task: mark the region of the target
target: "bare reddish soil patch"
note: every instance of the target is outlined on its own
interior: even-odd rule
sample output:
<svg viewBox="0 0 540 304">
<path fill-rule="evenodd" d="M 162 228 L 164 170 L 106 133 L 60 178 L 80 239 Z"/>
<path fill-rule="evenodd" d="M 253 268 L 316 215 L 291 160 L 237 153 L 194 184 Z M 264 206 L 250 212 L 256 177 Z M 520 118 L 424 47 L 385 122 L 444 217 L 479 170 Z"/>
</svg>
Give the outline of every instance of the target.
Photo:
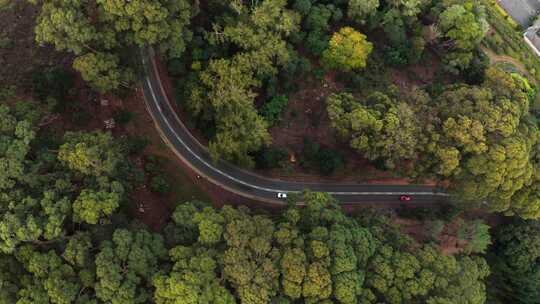
<svg viewBox="0 0 540 304">
<path fill-rule="evenodd" d="M 20 0 L 14 0 L 12 8 L 8 9 L 0 10 L 0 39 L 2 43 L 0 50 L 0 86 L 16 86 L 20 88 L 28 88 L 31 84 L 32 79 L 31 74 L 37 67 L 56 65 L 71 65 L 71 61 L 72 57 L 64 53 L 55 51 L 53 47 L 47 46 L 37 46 L 35 42 L 34 33 L 35 20 L 38 13 L 37 7 L 30 4 L 26 1 Z"/>
<path fill-rule="evenodd" d="M 426 50 L 425 60 L 424 58 L 421 63 L 410 65 L 405 69 L 390 68 L 390 73 L 393 83 L 398 87 L 401 92 L 407 93 L 418 88 L 424 87 L 434 82 L 435 77 L 440 64 L 439 60 L 431 53 Z"/>
</svg>

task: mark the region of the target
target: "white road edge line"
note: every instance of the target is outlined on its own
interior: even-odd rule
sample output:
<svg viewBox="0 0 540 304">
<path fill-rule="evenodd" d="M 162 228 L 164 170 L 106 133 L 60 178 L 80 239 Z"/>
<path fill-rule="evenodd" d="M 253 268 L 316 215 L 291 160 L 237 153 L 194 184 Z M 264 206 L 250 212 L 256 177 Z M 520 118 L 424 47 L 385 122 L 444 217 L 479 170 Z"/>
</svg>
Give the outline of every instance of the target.
<svg viewBox="0 0 540 304">
<path fill-rule="evenodd" d="M 302 192 L 267 188 L 248 183 L 236 178 L 224 172 L 208 163 L 192 150 L 176 133 L 165 115 L 161 115 L 163 120 L 171 132 L 180 143 L 196 158 L 202 163 L 214 171 L 242 185 L 263 191 L 280 193 L 300 193 Z M 446 193 L 438 192 L 326 192 L 332 195 L 421 195 L 444 196 L 450 196 Z M 147 83 L 150 89 L 150 92 L 155 102 L 154 103 L 161 114 L 163 114 L 162 109 L 157 101 L 154 88 L 150 80 L 150 78 L 147 74 L 146 79 Z M 146 60 L 146 56 L 143 55 L 143 65 L 148 69 L 148 64 Z M 174 111 L 169 103 L 166 104 L 170 111 Z"/>
</svg>

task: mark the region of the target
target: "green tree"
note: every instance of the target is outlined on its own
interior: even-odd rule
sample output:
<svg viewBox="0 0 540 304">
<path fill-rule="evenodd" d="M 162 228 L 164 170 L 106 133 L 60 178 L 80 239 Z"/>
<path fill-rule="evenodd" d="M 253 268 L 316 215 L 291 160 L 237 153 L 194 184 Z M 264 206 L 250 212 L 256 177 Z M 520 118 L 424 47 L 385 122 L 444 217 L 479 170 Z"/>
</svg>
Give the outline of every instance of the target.
<svg viewBox="0 0 540 304">
<path fill-rule="evenodd" d="M 350 145 L 371 160 L 383 159 L 387 167 L 392 168 L 401 160 L 414 158 L 417 144 L 416 136 L 419 132 L 419 124 L 416 120 L 415 114 L 409 105 L 403 102 L 397 103 L 382 93 L 376 92 L 367 97 L 365 105 L 359 102 L 349 93 L 336 94 L 330 95 L 327 99 L 327 110 L 333 127 L 341 137 L 350 140 Z"/>
<path fill-rule="evenodd" d="M 378 8 L 380 4 L 380 0 L 350 0 L 348 3 L 347 17 L 361 24 L 365 23 L 367 18 L 376 13 Z"/>
<path fill-rule="evenodd" d="M 162 51 L 168 53 L 170 57 L 180 57 L 185 49 L 186 43 L 191 40 L 192 34 L 187 28 L 195 10 L 191 6 L 189 2 L 184 0 L 166 1 L 151 1 L 147 0 L 137 1 L 107 1 L 103 0 L 81 1 L 44 0 L 37 2 L 41 7 L 35 30 L 36 34 L 36 41 L 41 44 L 51 43 L 59 50 L 67 50 L 77 55 L 74 62 L 75 69 L 81 72 L 84 79 L 97 89 L 103 91 L 115 89 L 133 79 L 125 65 L 121 65 L 118 56 L 122 51 L 133 46 L 143 47 L 151 45 L 159 46 Z"/>
<path fill-rule="evenodd" d="M 276 123 L 281 119 L 282 113 L 288 104 L 288 97 L 285 95 L 281 95 L 277 96 L 273 96 L 270 100 L 266 102 L 261 110 L 261 113 L 270 126 Z"/>
<path fill-rule="evenodd" d="M 212 111 L 213 118 L 216 122 L 217 135 L 209 145 L 209 149 L 212 156 L 216 160 L 220 157 L 247 166 L 251 166 L 253 162 L 248 152 L 255 151 L 265 145 L 270 143 L 270 136 L 267 130 L 267 123 L 255 110 L 253 103 L 256 94 L 248 88 L 257 83 L 248 72 L 242 70 L 238 64 L 224 60 L 211 61 L 209 68 L 201 74 L 202 84 L 208 85 L 210 92 L 205 92 L 199 89 L 193 91 L 191 99 L 195 108 L 195 113 L 204 115 L 201 111 Z"/>
<path fill-rule="evenodd" d="M 332 69 L 337 69 L 345 71 L 349 71 L 353 69 L 365 68 L 366 66 L 368 57 L 373 49 L 373 45 L 367 41 L 366 36 L 350 27 L 343 27 L 338 32 L 334 33 L 329 43 L 328 49 L 323 52 L 322 59 L 325 66 Z"/>
<path fill-rule="evenodd" d="M 149 45 L 155 45 L 161 43 L 164 50 L 170 52 L 173 57 L 179 57 L 183 52 L 185 48 L 185 40 L 191 40 L 191 34 L 185 30 L 192 16 L 192 10 L 189 2 L 183 0 L 169 1 L 129 1 L 125 0 L 117 1 L 96 0 L 96 2 L 102 10 L 103 18 L 101 21 L 108 25 L 112 25 L 113 29 L 123 37 L 128 43 L 143 47 Z"/>
<path fill-rule="evenodd" d="M 223 213 L 228 224 L 223 236 L 227 246 L 223 254 L 223 275 L 233 287 L 242 303 L 267 303 L 277 295 L 279 271 L 276 266 L 279 255 L 279 251 L 273 245 L 274 224 L 268 217 L 257 215 L 249 217 L 247 210 L 227 208 Z"/>
<path fill-rule="evenodd" d="M 100 38 L 98 30 L 92 23 L 91 18 L 85 15 L 84 3 L 81 1 L 44 1 L 41 5 L 41 12 L 37 20 L 35 31 L 36 35 L 36 41 L 41 44 L 46 43 L 52 43 L 59 51 L 67 50 L 71 51 L 77 55 L 83 53 L 88 46 Z M 105 40 L 109 44 L 111 39 Z M 103 38 L 107 37 L 108 32 Z"/>
<path fill-rule="evenodd" d="M 461 224 L 458 230 L 458 238 L 463 241 L 468 242 L 464 249 L 468 252 L 477 253 L 485 253 L 486 250 L 491 243 L 491 237 L 489 232 L 490 226 L 485 224 L 482 220 L 477 220 L 473 221 L 467 222 Z"/>
<path fill-rule="evenodd" d="M 451 190 L 467 203 L 486 201 L 490 210 L 530 217 L 538 216 L 538 202 L 531 193 L 534 188 L 536 162 L 534 158 L 533 149 L 539 138 L 538 128 L 532 123 L 527 112 L 529 101 L 522 84 L 509 74 L 497 69 L 491 68 L 486 71 L 486 80 L 482 86 L 454 86 L 442 93 L 437 99 L 436 118 L 424 129 L 426 133 L 421 141 L 426 149 L 422 162 L 427 172 L 434 172 L 442 179 L 447 179 L 452 183 Z"/>
<path fill-rule="evenodd" d="M 387 2 L 390 8 L 393 9 L 398 10 L 402 16 L 414 19 L 421 11 L 423 7 L 428 1 L 422 0 L 389 0 Z"/>
<path fill-rule="evenodd" d="M 20 248 L 16 255 L 19 260 L 30 275 L 24 276 L 24 286 L 19 292 L 17 303 L 53 303 L 57 304 L 72 303 L 91 303 L 90 300 L 93 296 L 91 289 L 86 289 L 93 286 L 93 274 L 84 269 L 78 269 L 67 263 L 53 250 L 43 253 L 36 251 L 28 246 Z"/>
<path fill-rule="evenodd" d="M 119 206 L 123 191 L 122 187 L 118 182 L 113 181 L 112 190 L 111 192 L 103 190 L 95 191 L 96 190 L 84 189 L 73 203 L 73 220 L 76 222 L 85 222 L 91 224 L 97 224 L 99 220 L 112 214 Z"/>
<path fill-rule="evenodd" d="M 122 159 L 119 148 L 110 133 L 95 132 L 91 133 L 75 132 L 66 132 L 64 136 L 65 143 L 61 145 L 58 154 L 59 160 L 66 164 L 69 168 L 77 171 L 83 174 L 97 176 L 105 175 L 114 176 L 117 172 L 118 166 Z"/>
<path fill-rule="evenodd" d="M 492 284 L 490 289 L 491 295 L 502 303 L 538 303 L 540 287 L 540 268 L 539 264 L 540 258 L 540 228 L 537 221 L 517 221 L 507 225 L 503 225 L 496 229 L 494 236 L 494 245 L 490 250 L 488 255 L 492 272 L 491 280 Z"/>
<path fill-rule="evenodd" d="M 194 219 L 193 215 L 201 211 L 205 204 L 197 201 L 191 201 L 180 204 L 176 207 L 171 217 L 172 222 L 167 225 L 165 229 L 165 235 L 168 239 L 168 242 L 174 245 L 191 245 L 196 242 L 199 236 L 198 222 Z"/>
<path fill-rule="evenodd" d="M 174 264 L 172 270 L 168 273 L 159 273 L 154 277 L 153 282 L 156 289 L 154 299 L 157 304 L 172 304 L 180 302 L 189 304 L 208 303 L 212 303 L 231 304 L 236 303 L 234 298 L 227 289 L 222 284 L 217 276 L 217 270 L 218 264 L 216 255 L 216 251 L 210 250 L 203 248 L 192 248 L 179 246 L 172 249 L 169 254 Z"/>
<path fill-rule="evenodd" d="M 89 83 L 92 87 L 101 92 L 106 92 L 117 88 L 121 85 L 126 86 L 133 77 L 130 71 L 122 71 L 119 67 L 119 59 L 117 55 L 99 52 L 101 53 L 90 53 L 77 57 L 73 62 L 73 68 L 81 73 L 83 79 Z"/>
<path fill-rule="evenodd" d="M 31 122 L 32 118 L 27 116 L 16 117 L 14 111 L 5 106 L 0 105 L 0 190 L 2 194 L 0 198 L 0 250 L 7 253 L 12 253 L 21 242 L 36 242 L 40 240 L 52 240 L 58 238 L 64 233 L 63 226 L 64 222 L 71 212 L 71 199 L 65 194 L 71 185 L 64 172 L 57 172 L 53 170 L 56 160 L 55 155 L 46 151 L 36 154 L 32 147 L 35 136 L 35 128 Z"/>
<path fill-rule="evenodd" d="M 310 303 L 328 300 L 335 298 L 341 303 L 355 303 L 362 297 L 366 263 L 375 250 L 375 240 L 367 229 L 360 227 L 358 223 L 344 215 L 335 201 L 330 196 L 320 193 L 305 193 L 303 200 L 306 204 L 306 208 L 302 211 L 295 207 L 289 209 L 285 216 L 285 221 L 279 225 L 275 235 L 283 250 L 281 261 L 282 283 L 284 294 L 293 299 L 301 298 Z"/>
<path fill-rule="evenodd" d="M 483 6 L 472 1 L 464 1 L 464 4 L 455 4 L 448 7 L 440 14 L 438 22 L 438 28 L 441 32 L 442 36 L 445 41 L 444 45 L 448 47 L 450 51 L 445 58 L 449 67 L 455 69 L 464 69 L 468 67 L 473 58 L 473 50 L 481 43 L 489 28 L 485 15 Z"/>
<path fill-rule="evenodd" d="M 374 291 L 382 296 L 382 300 L 392 303 L 404 303 L 413 302 L 417 299 L 427 299 L 425 303 L 484 303 L 486 299 L 485 285 L 483 281 L 490 272 L 486 262 L 481 258 L 472 258 L 467 257 L 459 258 L 443 255 L 434 248 L 429 246 L 411 251 L 391 247 L 389 243 L 381 246 L 368 266 L 367 284 Z"/>
<path fill-rule="evenodd" d="M 130 231 L 125 229 L 117 229 L 114 233 L 111 240 L 104 241 L 100 246 L 100 250 L 95 259 L 97 284 L 95 286 L 95 291 L 98 298 L 103 301 L 114 304 L 135 303 L 147 303 L 152 296 L 151 284 L 151 280 L 154 274 L 158 272 L 160 264 L 166 256 L 167 252 L 164 246 L 162 236 L 143 230 Z"/>
<path fill-rule="evenodd" d="M 13 256 L 7 255 L 0 255 L 0 304 L 7 304 L 16 303 L 17 299 L 17 295 L 19 291 L 22 286 L 21 280 L 24 275 L 23 268 Z"/>
<path fill-rule="evenodd" d="M 300 199 L 305 204 L 302 208 L 292 205 L 277 219 L 273 220 L 263 215 L 252 215 L 244 206 L 237 209 L 227 206 L 219 210 L 198 207 L 191 204 L 180 205 L 177 210 L 178 220 L 185 219 L 188 230 L 198 233 L 197 241 L 189 246 L 178 246 L 169 251 L 173 266 L 162 271 L 154 277 L 153 283 L 156 288 L 155 301 L 159 303 L 173 303 L 180 300 L 190 303 L 211 302 L 231 303 L 233 293 L 241 303 L 287 303 L 291 302 L 314 303 L 414 303 L 418 302 L 435 303 L 483 303 L 486 297 L 484 280 L 488 273 L 487 265 L 482 258 L 462 256 L 456 257 L 444 255 L 432 246 L 423 246 L 403 234 L 384 217 L 367 212 L 359 217 L 350 217 L 344 213 L 336 200 L 324 193 L 306 192 Z M 221 227 L 222 233 L 213 233 L 220 230 L 206 227 Z M 203 224 L 206 220 L 214 224 Z M 211 235 L 211 241 L 204 235 Z M 230 294 L 225 287 L 231 288 Z"/>
<path fill-rule="evenodd" d="M 199 74 L 200 84 L 192 88 L 189 105 L 194 114 L 216 126 L 216 136 L 210 141 L 209 150 L 214 159 L 223 158 L 247 166 L 253 166 L 253 160 L 249 154 L 270 143 L 270 138 L 265 120 L 258 114 L 254 106 L 256 94 L 253 90 L 261 86 L 260 78 L 277 74 L 277 66 L 282 66 L 289 61 L 289 53 L 284 38 L 297 29 L 299 15 L 285 8 L 286 0 L 265 0 L 250 9 L 233 1 L 230 6 L 242 16 L 233 21 L 214 25 L 215 34 L 211 35 L 210 42 L 215 45 L 229 43 L 236 46 L 238 51 L 231 58 L 212 59 L 207 68 Z"/>
</svg>

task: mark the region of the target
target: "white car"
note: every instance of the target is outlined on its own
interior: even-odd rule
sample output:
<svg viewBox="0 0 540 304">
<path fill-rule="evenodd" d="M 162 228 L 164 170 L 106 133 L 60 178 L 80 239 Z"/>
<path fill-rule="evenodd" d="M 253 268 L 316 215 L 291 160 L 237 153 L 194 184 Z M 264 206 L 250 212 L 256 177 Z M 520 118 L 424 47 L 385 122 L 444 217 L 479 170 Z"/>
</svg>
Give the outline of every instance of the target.
<svg viewBox="0 0 540 304">
<path fill-rule="evenodd" d="M 287 194 L 285 193 L 280 192 L 278 193 L 277 194 L 277 198 L 284 199 L 288 198 L 287 197 Z"/>
</svg>

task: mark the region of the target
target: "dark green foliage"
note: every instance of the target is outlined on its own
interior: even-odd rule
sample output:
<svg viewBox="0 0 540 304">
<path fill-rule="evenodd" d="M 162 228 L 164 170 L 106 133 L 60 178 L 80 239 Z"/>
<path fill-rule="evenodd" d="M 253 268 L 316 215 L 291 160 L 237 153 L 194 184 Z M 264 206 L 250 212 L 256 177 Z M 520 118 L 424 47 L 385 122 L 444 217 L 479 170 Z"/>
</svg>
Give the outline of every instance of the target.
<svg viewBox="0 0 540 304">
<path fill-rule="evenodd" d="M 295 51 L 291 51 L 290 54 L 291 58 L 287 65 L 283 69 L 279 75 L 279 85 L 281 85 L 284 92 L 292 92 L 296 90 L 298 85 L 299 79 L 303 79 L 309 76 L 311 72 L 312 68 L 311 64 L 308 58 L 300 55 Z M 278 92 L 272 92 L 273 94 L 267 93 L 270 97 Z M 278 82 L 274 85 L 277 86 Z"/>
<path fill-rule="evenodd" d="M 286 150 L 281 148 L 265 148 L 258 152 L 255 156 L 255 160 L 257 168 L 265 170 L 266 169 L 278 168 L 282 166 L 282 162 L 287 160 L 288 154 Z"/>
<path fill-rule="evenodd" d="M 157 174 L 162 173 L 163 167 L 166 163 L 167 159 L 164 158 L 157 155 L 147 155 L 145 161 L 146 159 L 145 166 L 145 171 L 151 174 Z"/>
<path fill-rule="evenodd" d="M 343 15 L 340 9 L 331 4 L 326 5 L 318 4 L 311 7 L 308 14 L 303 23 L 303 27 L 307 33 L 305 40 L 305 46 L 307 50 L 316 55 L 320 55 L 327 47 L 330 36 L 329 34 L 331 30 L 330 23 L 339 21 L 343 16 Z"/>
<path fill-rule="evenodd" d="M 74 86 L 74 79 L 75 75 L 61 67 L 53 67 L 49 68 L 41 68 L 33 73 L 33 88 L 35 96 L 42 101 L 45 101 L 48 96 L 56 99 L 61 103 L 65 102 L 65 98 L 69 91 Z"/>
<path fill-rule="evenodd" d="M 319 171 L 324 175 L 330 175 L 336 171 L 343 168 L 345 164 L 344 158 L 340 152 L 334 150 L 322 148 L 320 149 L 317 157 L 317 161 L 319 164 Z"/>
<path fill-rule="evenodd" d="M 326 148 L 322 147 L 308 138 L 304 138 L 304 145 L 302 153 L 301 163 L 304 167 L 317 170 L 324 175 L 331 175 L 335 171 L 344 167 L 345 163 L 344 157 L 342 155 L 339 151 L 333 150 Z"/>
<path fill-rule="evenodd" d="M 327 47 L 330 36 L 327 34 L 317 30 L 318 31 L 311 31 L 307 36 L 305 43 L 306 48 L 312 53 L 316 55 L 319 55 L 323 53 L 323 52 L 326 48 Z"/>
<path fill-rule="evenodd" d="M 261 113 L 262 115 L 269 124 L 269 125 L 273 125 L 280 121 L 283 111 L 287 107 L 288 103 L 288 98 L 285 94 L 273 97 L 262 106 Z"/>
<path fill-rule="evenodd" d="M 489 67 L 489 58 L 481 51 L 478 50 L 474 52 L 474 56 L 469 66 L 461 72 L 461 77 L 469 84 L 474 85 L 478 85 L 484 82 L 486 69 Z"/>
<path fill-rule="evenodd" d="M 309 12 L 309 14 L 306 19 L 304 23 L 304 27 L 308 30 L 313 31 L 318 31 L 329 30 L 329 22 L 332 15 L 332 10 L 333 6 L 330 5 L 326 6 L 318 4 L 320 5 L 313 6 Z"/>
<path fill-rule="evenodd" d="M 161 174 L 151 177 L 150 182 L 150 190 L 159 194 L 166 194 L 170 192 L 171 186 L 167 179 L 165 175 Z"/>
<path fill-rule="evenodd" d="M 298 12 L 304 16 L 307 16 L 309 13 L 312 7 L 312 3 L 311 0 L 296 0 L 293 5 L 293 9 Z"/>
<path fill-rule="evenodd" d="M 350 72 L 346 73 L 338 73 L 336 76 L 338 81 L 342 82 L 348 90 L 365 93 L 365 92 L 376 91 L 387 91 L 392 88 L 392 83 L 387 68 L 385 60 L 380 53 L 375 51 L 370 56 L 368 60 L 369 63 L 365 69 L 361 71 Z"/>
<path fill-rule="evenodd" d="M 425 221 L 442 220 L 446 222 L 451 221 L 462 212 L 460 209 L 453 205 L 449 204 L 443 204 L 433 208 L 429 207 L 412 207 L 407 205 L 403 205 L 397 210 L 399 217 L 409 218 L 417 220 L 424 222 Z"/>
<path fill-rule="evenodd" d="M 385 48 L 385 58 L 387 62 L 391 65 L 396 66 L 403 66 L 408 64 L 409 63 L 408 54 L 408 50 L 407 46 L 406 46 L 400 45 L 402 46 L 395 47 L 391 47 L 389 46 Z"/>
<path fill-rule="evenodd" d="M 121 110 L 118 110 L 113 113 L 113 117 L 115 122 L 121 125 L 125 125 L 133 120 L 134 116 L 134 113 L 129 111 L 130 110 L 123 109 L 119 109 Z"/>
<path fill-rule="evenodd" d="M 171 76 L 182 76 L 186 71 L 185 63 L 183 59 L 175 58 L 170 60 L 169 59 L 167 67 L 168 71 Z"/>
<path fill-rule="evenodd" d="M 128 135 L 127 137 L 123 138 L 123 146 L 127 154 L 139 154 L 150 144 L 150 140 L 147 138 L 135 136 Z"/>
<path fill-rule="evenodd" d="M 515 222 L 499 226 L 495 231 L 494 238 L 494 243 L 489 252 L 488 258 L 492 271 L 490 279 L 491 284 L 489 290 L 492 298 L 500 303 L 515 303 L 532 304 L 539 303 L 540 295 L 540 227 L 538 221 L 526 221 L 516 220 Z"/>
<path fill-rule="evenodd" d="M 167 176 L 164 170 L 164 166 L 166 165 L 167 159 L 161 157 L 156 155 L 148 155 L 145 160 L 144 170 L 148 174 L 149 178 L 150 185 L 150 190 L 156 193 L 161 194 L 165 194 L 169 193 L 171 189 L 171 185 Z"/>
</svg>

